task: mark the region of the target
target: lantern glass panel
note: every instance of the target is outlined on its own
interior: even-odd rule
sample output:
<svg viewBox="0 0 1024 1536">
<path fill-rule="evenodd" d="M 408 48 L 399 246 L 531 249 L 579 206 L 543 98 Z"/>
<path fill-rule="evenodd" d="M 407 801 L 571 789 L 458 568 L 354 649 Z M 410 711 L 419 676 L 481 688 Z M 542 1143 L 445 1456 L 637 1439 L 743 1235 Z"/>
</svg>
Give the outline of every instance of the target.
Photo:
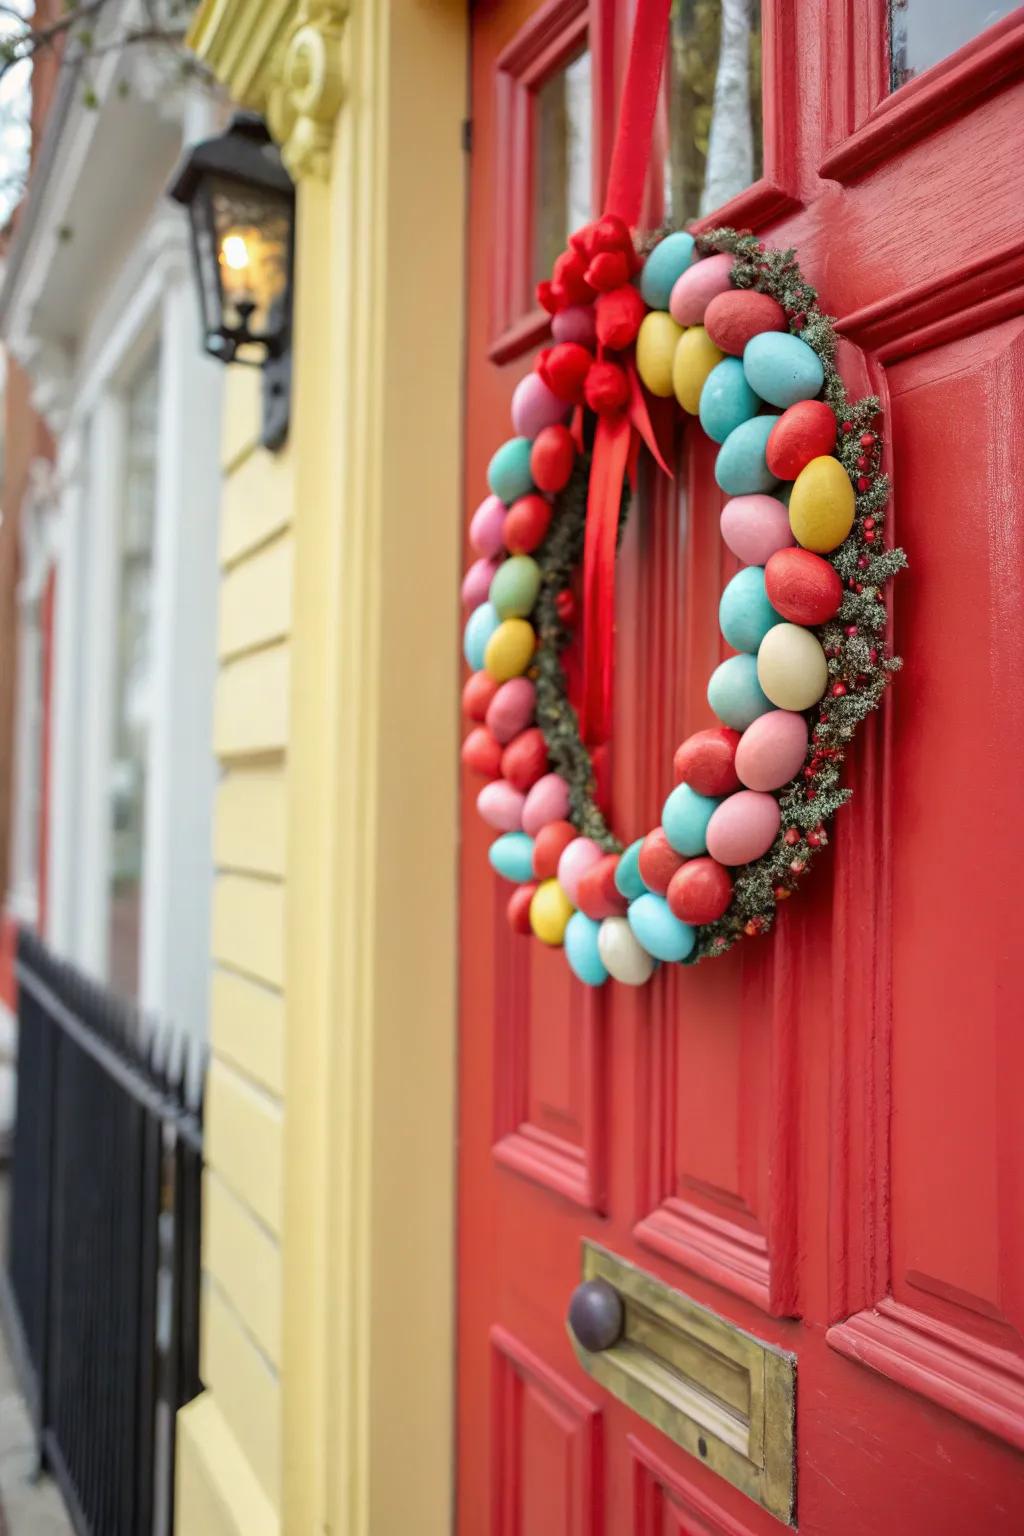
<svg viewBox="0 0 1024 1536">
<path fill-rule="evenodd" d="M 216 355 L 222 355 L 229 349 L 223 334 L 223 300 L 211 201 L 208 186 L 202 185 L 189 205 L 202 324 L 206 349 Z"/>
<path fill-rule="evenodd" d="M 285 298 L 290 280 L 292 206 L 288 198 L 229 179 L 213 178 L 209 184 L 210 232 L 213 253 L 202 252 L 201 266 L 215 271 L 224 328 L 242 333 L 241 339 L 267 340 L 270 344 L 280 339 L 286 307 L 281 301 Z"/>
</svg>

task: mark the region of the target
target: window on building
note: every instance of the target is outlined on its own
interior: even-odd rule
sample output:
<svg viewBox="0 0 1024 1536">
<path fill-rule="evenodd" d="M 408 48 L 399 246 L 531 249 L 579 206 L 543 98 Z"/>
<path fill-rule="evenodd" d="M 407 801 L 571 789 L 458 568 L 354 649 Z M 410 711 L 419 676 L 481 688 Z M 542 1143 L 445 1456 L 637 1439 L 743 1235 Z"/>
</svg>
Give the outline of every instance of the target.
<svg viewBox="0 0 1024 1536">
<path fill-rule="evenodd" d="M 1000 4 L 988 0 L 890 0 L 890 23 L 889 34 L 891 89 L 895 90 L 951 54 L 992 25 L 1009 15 L 1017 8 L 1018 0 L 1001 0 Z"/>
<path fill-rule="evenodd" d="M 584 49 L 558 72 L 550 76 L 536 91 L 533 131 L 534 172 L 533 176 L 534 280 L 549 277 L 554 261 L 566 245 L 567 236 L 591 218 L 592 189 L 591 92 L 591 55 Z"/>
</svg>

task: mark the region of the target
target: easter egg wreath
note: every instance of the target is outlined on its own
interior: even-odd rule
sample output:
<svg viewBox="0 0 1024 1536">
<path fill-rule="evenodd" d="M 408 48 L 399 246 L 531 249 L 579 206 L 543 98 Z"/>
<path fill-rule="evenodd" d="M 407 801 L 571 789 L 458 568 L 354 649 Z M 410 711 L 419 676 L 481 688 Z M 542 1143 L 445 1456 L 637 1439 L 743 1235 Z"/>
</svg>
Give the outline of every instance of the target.
<svg viewBox="0 0 1024 1536">
<path fill-rule="evenodd" d="M 643 984 L 661 963 L 690 963 L 724 954 L 737 939 L 770 931 L 776 910 L 827 845 L 829 821 L 852 793 L 839 782 L 847 745 L 901 663 L 887 651 L 884 588 L 906 559 L 882 540 L 890 483 L 882 471 L 877 398 L 850 401 L 835 365 L 836 334 L 790 250 L 772 250 L 752 235 L 723 228 L 695 237 L 680 230 L 654 238 L 640 251 L 623 220 L 607 215 L 574 234 L 538 297 L 551 316 L 552 342 L 514 392 L 512 437 L 490 459 L 488 496 L 471 519 L 470 541 L 477 556 L 464 580 L 466 681 L 464 763 L 487 780 L 477 796 L 478 813 L 498 834 L 488 853 L 495 872 L 515 884 L 507 909 L 513 930 L 564 948 L 567 962 L 581 982 Z M 594 765 L 610 730 L 615 550 L 630 507 L 629 483 L 644 448 L 670 474 L 668 442 L 676 403 L 718 444 L 715 478 L 728 499 L 721 514 L 722 539 L 743 564 L 722 593 L 718 623 L 732 654 L 712 673 L 706 696 L 719 724 L 680 743 L 658 826 L 624 847 L 605 822 Z M 570 701 L 564 658 L 578 620 L 574 582 L 582 563 L 583 682 L 579 714 Z"/>
</svg>

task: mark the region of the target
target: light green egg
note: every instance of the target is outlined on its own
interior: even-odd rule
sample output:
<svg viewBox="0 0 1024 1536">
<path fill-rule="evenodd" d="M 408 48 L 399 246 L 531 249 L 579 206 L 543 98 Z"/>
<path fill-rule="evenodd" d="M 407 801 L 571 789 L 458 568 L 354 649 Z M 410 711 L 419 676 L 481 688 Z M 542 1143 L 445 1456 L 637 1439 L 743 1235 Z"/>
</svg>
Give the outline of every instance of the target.
<svg viewBox="0 0 1024 1536">
<path fill-rule="evenodd" d="M 528 555 L 516 555 L 503 562 L 493 577 L 489 591 L 489 599 L 501 619 L 528 617 L 536 602 L 539 590 L 541 575 L 537 562 Z"/>
</svg>

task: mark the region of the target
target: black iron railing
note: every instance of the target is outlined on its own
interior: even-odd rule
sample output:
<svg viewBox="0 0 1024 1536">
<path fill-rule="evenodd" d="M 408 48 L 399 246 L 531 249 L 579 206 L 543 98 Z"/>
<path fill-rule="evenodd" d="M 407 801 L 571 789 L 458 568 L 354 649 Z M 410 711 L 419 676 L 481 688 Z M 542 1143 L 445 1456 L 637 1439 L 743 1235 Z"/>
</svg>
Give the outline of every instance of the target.
<svg viewBox="0 0 1024 1536">
<path fill-rule="evenodd" d="M 202 1153 L 202 1063 L 179 1038 L 148 1026 L 138 1013 L 50 953 L 35 936 L 23 930 L 18 942 L 19 1028 L 17 1113 L 12 1170 L 6 1308 L 42 1459 L 58 1481 L 78 1536 L 168 1536 L 172 1529 L 175 1411 L 199 1392 L 199 1262 Z"/>
</svg>

